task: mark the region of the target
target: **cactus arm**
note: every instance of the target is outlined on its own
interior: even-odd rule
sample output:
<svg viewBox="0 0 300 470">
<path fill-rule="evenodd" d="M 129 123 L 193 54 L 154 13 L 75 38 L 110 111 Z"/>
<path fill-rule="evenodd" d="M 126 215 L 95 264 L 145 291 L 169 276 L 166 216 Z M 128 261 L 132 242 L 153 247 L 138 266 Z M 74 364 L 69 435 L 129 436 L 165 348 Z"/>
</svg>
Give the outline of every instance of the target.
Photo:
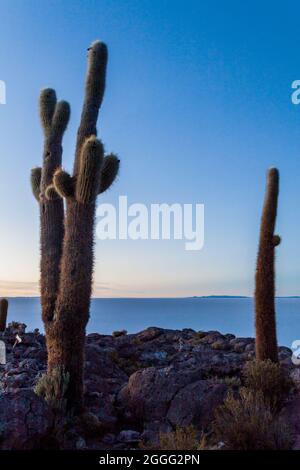
<svg viewBox="0 0 300 470">
<path fill-rule="evenodd" d="M 67 198 L 74 197 L 75 187 L 75 178 L 70 176 L 69 174 L 60 168 L 59 168 L 55 171 L 53 179 L 53 183 L 58 194 L 63 198 Z"/>
<path fill-rule="evenodd" d="M 31 184 L 32 192 L 35 198 L 39 203 L 40 200 L 40 194 L 41 190 L 40 186 L 41 184 L 41 180 L 42 168 L 40 167 L 35 167 L 37 168 L 33 168 L 31 172 Z"/>
<path fill-rule="evenodd" d="M 278 235 L 274 235 L 273 238 L 273 243 L 274 247 L 278 246 L 281 242 L 281 237 Z"/>
<path fill-rule="evenodd" d="M 54 114 L 57 101 L 56 94 L 54 90 L 49 88 L 41 91 L 40 96 L 39 104 L 40 114 L 40 119 L 42 127 L 46 138 L 49 134 L 51 129 L 53 116 Z"/>
<path fill-rule="evenodd" d="M 82 148 L 82 152 L 80 166 L 76 188 L 76 197 L 77 201 L 84 204 L 88 204 L 95 201 L 100 183 L 101 171 L 103 160 L 104 151 L 102 143 L 93 136 L 87 139 Z"/>
<path fill-rule="evenodd" d="M 114 154 L 110 154 L 104 158 L 102 167 L 101 171 L 101 175 L 99 189 L 98 194 L 100 194 L 106 191 L 112 185 L 116 178 L 118 174 L 119 170 L 120 162 L 119 158 L 115 155 Z"/>
<path fill-rule="evenodd" d="M 57 192 L 54 185 L 52 184 L 48 186 L 45 192 L 45 197 L 47 201 L 52 201 L 57 199 L 61 197 L 60 196 Z"/>
<path fill-rule="evenodd" d="M 275 247 L 279 245 L 280 241 L 280 237 L 274 234 L 277 212 L 279 188 L 279 173 L 277 169 L 273 168 L 268 171 L 265 200 L 262 214 L 259 245 L 257 260 L 256 277 L 255 282 L 256 344 L 256 355 L 258 359 L 263 360 L 269 359 L 274 362 L 278 362 L 278 354 L 275 309 Z"/>
<path fill-rule="evenodd" d="M 64 208 L 63 201 L 54 190 L 53 183 L 53 176 L 56 169 L 61 166 L 62 158 L 62 139 L 68 123 L 70 115 L 70 106 L 64 101 L 57 102 L 55 91 L 47 88 L 40 93 L 40 117 L 41 123 L 44 133 L 44 143 L 43 162 L 40 187 L 40 219 L 41 233 L 40 237 L 41 251 L 41 261 L 40 265 L 41 275 L 40 285 L 41 291 L 42 317 L 45 325 L 46 333 L 50 327 L 49 324 L 53 320 L 55 309 L 55 304 L 58 292 L 59 284 L 59 273 L 62 251 L 64 232 Z"/>
<path fill-rule="evenodd" d="M 92 44 L 88 50 L 88 65 L 85 88 L 85 95 L 79 128 L 77 134 L 77 139 L 74 166 L 74 175 L 76 176 L 80 167 L 80 159 L 82 147 L 86 139 L 92 135 L 97 135 L 97 131 L 96 126 L 100 107 L 104 96 L 106 76 L 106 70 L 108 54 L 106 45 L 99 41 L 97 41 Z"/>
<path fill-rule="evenodd" d="M 70 118 L 70 107 L 68 103 L 64 101 L 56 103 L 55 108 L 50 127 L 44 128 L 45 138 L 43 162 L 42 178 L 41 185 L 42 194 L 46 192 L 47 187 L 52 184 L 53 176 L 56 169 L 61 166 L 62 160 L 62 139 Z M 46 111 L 40 113 L 42 117 Z M 45 107 L 44 101 L 40 99 L 40 100 Z M 44 122 L 45 121 L 41 121 L 43 126 Z M 43 96 L 43 91 L 40 95 Z M 51 114 L 49 110 L 48 115 Z"/>
<path fill-rule="evenodd" d="M 66 130 L 70 117 L 70 106 L 68 102 L 64 101 L 61 101 L 56 104 L 55 111 L 53 116 L 51 130 L 51 134 L 53 139 L 61 141 Z"/>
</svg>

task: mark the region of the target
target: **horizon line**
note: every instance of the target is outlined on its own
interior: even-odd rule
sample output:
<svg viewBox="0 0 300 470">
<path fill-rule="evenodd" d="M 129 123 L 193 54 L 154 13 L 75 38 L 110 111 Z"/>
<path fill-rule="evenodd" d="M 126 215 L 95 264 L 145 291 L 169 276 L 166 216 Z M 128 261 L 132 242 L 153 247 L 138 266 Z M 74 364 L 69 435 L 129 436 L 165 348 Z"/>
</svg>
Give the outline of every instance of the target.
<svg viewBox="0 0 300 470">
<path fill-rule="evenodd" d="M 108 297 L 92 296 L 90 300 L 115 300 L 113 299 L 120 300 L 149 300 L 154 299 L 152 300 L 173 299 L 207 299 L 211 298 L 236 299 L 254 299 L 254 296 L 246 295 L 241 295 L 213 294 L 211 295 L 177 296 L 150 296 L 152 297 L 146 296 L 141 297 L 133 296 L 120 296 Z M 1 296 L 0 298 L 15 299 L 40 299 L 40 295 L 11 295 L 7 296 Z M 300 295 L 278 295 L 274 298 L 300 298 Z"/>
</svg>

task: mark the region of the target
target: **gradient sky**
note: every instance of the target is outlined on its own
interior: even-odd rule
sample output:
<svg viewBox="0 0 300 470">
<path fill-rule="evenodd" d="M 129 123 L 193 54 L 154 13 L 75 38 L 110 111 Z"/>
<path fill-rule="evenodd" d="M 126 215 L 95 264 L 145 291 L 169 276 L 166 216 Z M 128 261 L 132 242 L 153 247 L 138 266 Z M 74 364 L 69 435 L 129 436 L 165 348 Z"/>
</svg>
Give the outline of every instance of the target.
<svg viewBox="0 0 300 470">
<path fill-rule="evenodd" d="M 294 0 L 285 2 L 182 0 L 128 0 L 66 1 L 0 0 L 0 77 L 7 85 L 7 105 L 0 105 L 0 217 L 0 295 L 34 295 L 38 294 L 39 236 L 38 207 L 31 194 L 29 181 L 30 169 L 41 163 L 42 139 L 38 116 L 37 102 L 40 89 L 46 86 L 55 88 L 59 98 L 69 100 L 72 110 L 71 122 L 64 140 L 64 166 L 71 170 L 75 137 L 81 109 L 86 61 L 86 50 L 90 42 L 98 38 L 106 42 L 109 48 L 108 85 L 99 123 L 99 133 L 109 151 L 116 151 L 121 156 L 122 166 L 119 181 L 100 201 L 115 203 L 119 195 L 127 195 L 130 203 L 205 203 L 205 245 L 202 251 L 185 252 L 182 241 L 96 241 L 95 296 L 171 296 L 225 294 L 252 295 L 259 226 L 267 167 L 276 166 L 280 169 L 281 181 L 277 230 L 283 239 L 277 251 L 278 295 L 300 295 L 300 107 L 291 103 L 291 82 L 300 78 L 299 25 L 300 4 Z"/>
</svg>

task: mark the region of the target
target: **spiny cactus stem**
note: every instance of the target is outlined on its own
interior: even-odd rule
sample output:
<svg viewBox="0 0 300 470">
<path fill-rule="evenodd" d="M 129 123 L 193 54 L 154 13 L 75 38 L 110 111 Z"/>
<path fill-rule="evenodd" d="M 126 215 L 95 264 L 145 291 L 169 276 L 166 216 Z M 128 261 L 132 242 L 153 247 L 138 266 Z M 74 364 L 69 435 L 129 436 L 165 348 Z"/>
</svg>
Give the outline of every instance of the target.
<svg viewBox="0 0 300 470">
<path fill-rule="evenodd" d="M 6 299 L 1 299 L 0 302 L 0 332 L 4 332 L 6 328 L 7 315 L 8 307 L 8 300 Z"/>
<path fill-rule="evenodd" d="M 271 359 L 274 363 L 278 361 L 278 353 L 276 327 L 275 308 L 275 247 L 279 245 L 280 241 L 280 237 L 274 234 L 276 219 L 279 188 L 279 173 L 277 169 L 273 168 L 268 171 L 266 192 L 261 222 L 260 238 L 257 262 L 255 289 L 256 329 L 256 357 L 261 360 Z"/>
<path fill-rule="evenodd" d="M 102 143 L 94 137 L 90 137 L 84 144 L 82 150 L 80 169 L 76 186 L 76 200 L 84 204 L 88 204 L 95 201 L 97 195 L 100 182 L 101 170 L 104 152 Z"/>
<path fill-rule="evenodd" d="M 109 189 L 115 180 L 117 176 L 119 171 L 120 161 L 118 157 L 116 155 L 110 154 L 104 158 L 103 165 L 101 171 L 101 175 L 99 188 L 98 190 L 99 194 L 103 193 L 104 192 L 108 189 Z"/>
<path fill-rule="evenodd" d="M 82 147 L 86 139 L 92 135 L 97 135 L 97 131 L 96 127 L 100 106 L 101 106 L 105 89 L 106 71 L 108 54 L 106 45 L 97 40 L 88 50 L 88 65 L 85 88 L 85 95 L 80 124 L 77 135 L 77 139 L 73 174 L 75 177 L 78 173 L 80 165 L 80 160 Z"/>
</svg>

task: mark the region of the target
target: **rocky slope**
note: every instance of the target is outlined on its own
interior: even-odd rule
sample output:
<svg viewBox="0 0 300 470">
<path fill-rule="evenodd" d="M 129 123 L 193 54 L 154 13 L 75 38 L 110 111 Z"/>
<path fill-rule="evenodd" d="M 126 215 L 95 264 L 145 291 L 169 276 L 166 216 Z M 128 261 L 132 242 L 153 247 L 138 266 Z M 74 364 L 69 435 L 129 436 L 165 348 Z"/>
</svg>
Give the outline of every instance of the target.
<svg viewBox="0 0 300 470">
<path fill-rule="evenodd" d="M 39 377 L 46 372 L 46 358 L 45 337 L 37 331 L 26 333 L 24 324 L 10 324 L 3 337 L 7 350 L 7 364 L 0 366 L 0 449 L 64 448 L 69 449 L 124 449 L 138 447 L 142 441 L 144 445 L 157 443 L 159 431 L 167 432 L 178 426 L 194 425 L 198 430 L 208 430 L 214 415 L 214 410 L 223 400 L 229 388 L 238 387 L 245 361 L 254 358 L 254 340 L 250 338 L 236 338 L 232 334 L 223 335 L 216 331 L 196 332 L 190 329 L 179 330 L 168 330 L 151 327 L 137 334 L 123 335 L 117 337 L 95 334 L 88 335 L 86 341 L 85 403 L 89 413 L 84 421 L 68 416 L 61 416 L 53 412 L 44 400 L 32 391 Z M 280 362 L 296 377 L 299 371 L 291 363 L 291 350 L 282 346 L 279 350 Z M 13 348 L 16 333 L 20 335 L 22 342 Z"/>
</svg>

